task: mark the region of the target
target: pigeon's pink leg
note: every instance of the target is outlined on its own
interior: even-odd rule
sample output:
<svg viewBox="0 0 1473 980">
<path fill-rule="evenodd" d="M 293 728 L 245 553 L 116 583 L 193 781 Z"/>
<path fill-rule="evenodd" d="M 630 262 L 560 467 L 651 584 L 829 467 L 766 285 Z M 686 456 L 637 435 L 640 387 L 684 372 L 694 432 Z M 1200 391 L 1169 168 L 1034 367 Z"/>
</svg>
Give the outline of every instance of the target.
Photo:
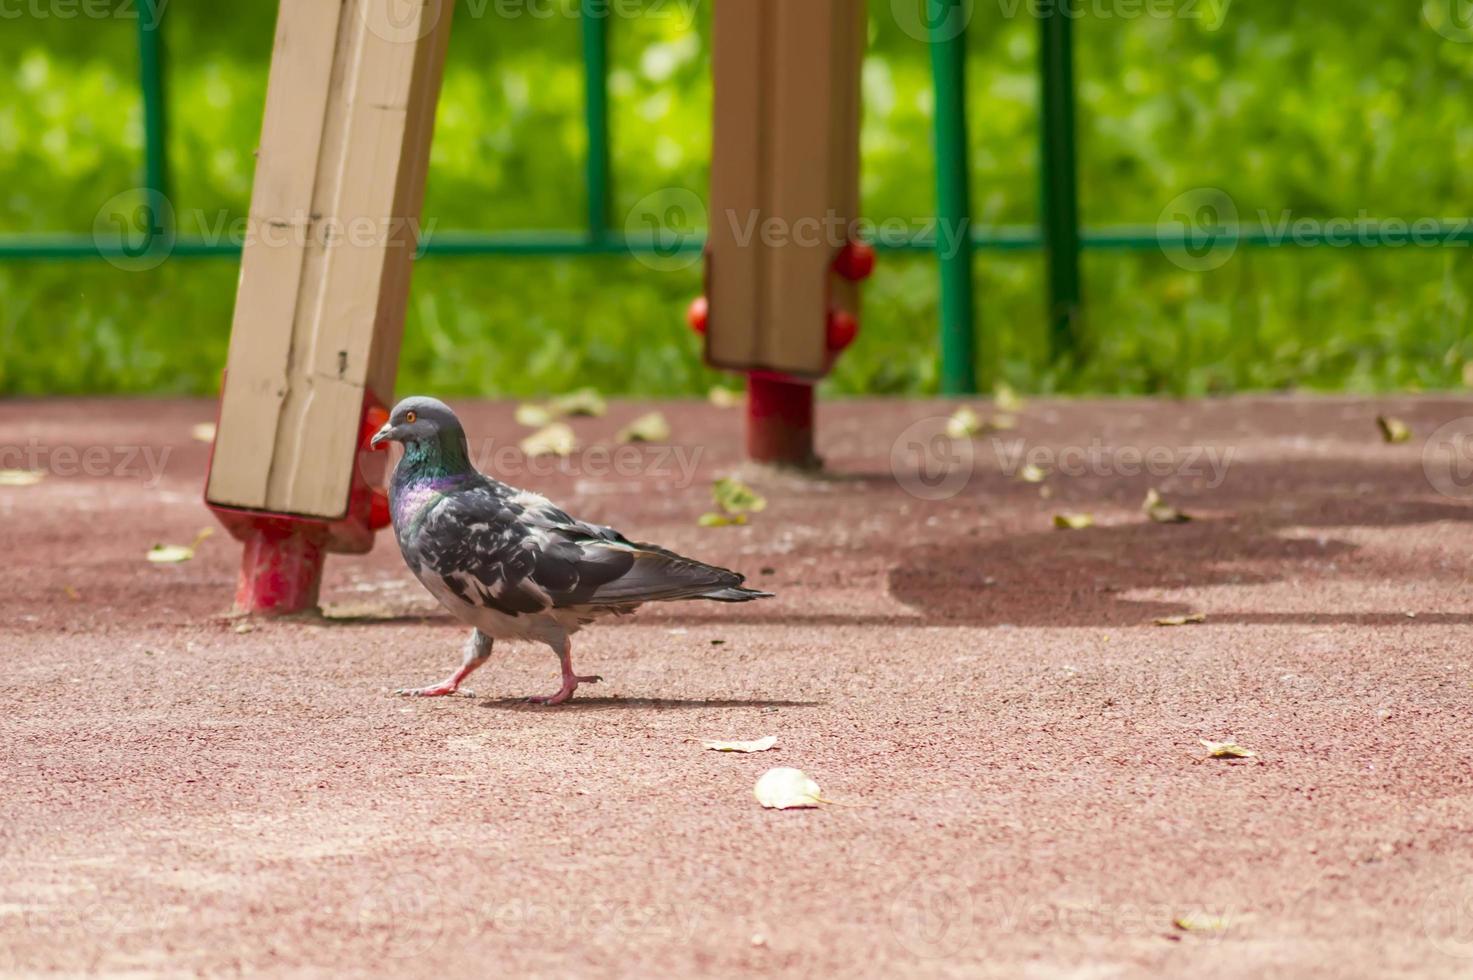
<svg viewBox="0 0 1473 980">
<path fill-rule="evenodd" d="M 551 706 L 561 704 L 570 699 L 580 683 L 597 683 L 603 679 L 596 675 L 580 676 L 574 674 L 571 662 L 571 646 L 570 641 L 565 640 L 562 647 L 558 652 L 562 674 L 562 686 L 556 694 L 549 696 L 536 696 L 528 699 L 531 703 L 543 704 Z"/>
<path fill-rule="evenodd" d="M 462 665 L 452 676 L 436 685 L 411 689 L 398 689 L 394 693 L 398 695 L 417 697 L 438 697 L 456 694 L 461 682 L 484 663 L 489 657 L 493 641 L 476 629 L 467 641 Z"/>
</svg>

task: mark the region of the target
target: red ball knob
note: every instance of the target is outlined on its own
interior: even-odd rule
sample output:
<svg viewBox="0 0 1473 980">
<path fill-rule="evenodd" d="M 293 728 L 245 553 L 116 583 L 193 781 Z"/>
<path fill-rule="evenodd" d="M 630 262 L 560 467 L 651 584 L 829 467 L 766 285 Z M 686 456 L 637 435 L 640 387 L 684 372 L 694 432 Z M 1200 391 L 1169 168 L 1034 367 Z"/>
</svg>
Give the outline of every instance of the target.
<svg viewBox="0 0 1473 980">
<path fill-rule="evenodd" d="M 389 499 L 386 493 L 378 488 L 373 488 L 370 497 L 370 506 L 368 518 L 368 524 L 371 530 L 378 530 L 388 526 L 392 523 Z"/>
<path fill-rule="evenodd" d="M 847 310 L 830 310 L 828 320 L 826 337 L 828 350 L 832 352 L 842 351 L 855 340 L 858 332 L 858 325 L 856 317 Z"/>
<path fill-rule="evenodd" d="M 709 310 L 708 299 L 704 296 L 698 296 L 690 305 L 686 313 L 687 322 L 693 331 L 704 336 L 707 330 Z"/>
<path fill-rule="evenodd" d="M 867 278 L 872 274 L 876 260 L 875 249 L 867 243 L 858 241 L 850 241 L 845 244 L 836 257 L 833 265 L 834 271 L 846 279 L 857 282 Z"/>
</svg>

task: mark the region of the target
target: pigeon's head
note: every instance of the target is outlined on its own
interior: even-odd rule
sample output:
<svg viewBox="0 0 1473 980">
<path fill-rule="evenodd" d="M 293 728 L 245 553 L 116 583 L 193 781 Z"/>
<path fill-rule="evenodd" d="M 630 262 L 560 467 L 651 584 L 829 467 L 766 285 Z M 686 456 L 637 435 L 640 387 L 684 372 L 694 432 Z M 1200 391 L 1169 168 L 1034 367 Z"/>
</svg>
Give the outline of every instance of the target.
<svg viewBox="0 0 1473 980">
<path fill-rule="evenodd" d="M 461 423 L 449 407 L 437 399 L 421 396 L 404 398 L 395 406 L 388 421 L 375 433 L 370 442 L 371 448 L 377 448 L 390 441 L 400 442 L 406 445 L 442 445 L 448 442 L 465 443 Z"/>
</svg>

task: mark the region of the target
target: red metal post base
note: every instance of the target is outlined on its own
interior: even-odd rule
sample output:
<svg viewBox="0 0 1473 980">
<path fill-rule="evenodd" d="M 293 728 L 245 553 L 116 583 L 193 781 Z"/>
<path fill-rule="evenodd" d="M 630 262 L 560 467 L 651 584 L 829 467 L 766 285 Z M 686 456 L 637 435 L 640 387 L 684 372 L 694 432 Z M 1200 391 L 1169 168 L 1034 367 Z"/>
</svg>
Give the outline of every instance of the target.
<svg viewBox="0 0 1473 980">
<path fill-rule="evenodd" d="M 758 462 L 807 468 L 815 467 L 820 463 L 814 449 L 814 387 L 809 384 L 795 383 L 772 376 L 753 373 L 748 379 L 747 447 L 749 458 Z"/>
<path fill-rule="evenodd" d="M 233 611 L 239 615 L 284 615 L 313 611 L 317 605 L 326 553 L 366 553 L 372 548 L 375 532 L 391 524 L 388 503 L 382 484 L 387 453 L 371 451 L 368 441 L 390 414 L 371 392 L 366 394 L 359 436 L 359 451 L 345 513 L 342 519 L 326 520 L 238 508 L 205 501 L 221 522 L 244 547 Z"/>
<path fill-rule="evenodd" d="M 243 557 L 234 606 L 236 614 L 280 615 L 306 611 L 316 608 L 329 533 L 328 525 L 298 520 L 275 521 L 264 519 L 256 522 L 250 533 L 244 537 Z"/>
</svg>

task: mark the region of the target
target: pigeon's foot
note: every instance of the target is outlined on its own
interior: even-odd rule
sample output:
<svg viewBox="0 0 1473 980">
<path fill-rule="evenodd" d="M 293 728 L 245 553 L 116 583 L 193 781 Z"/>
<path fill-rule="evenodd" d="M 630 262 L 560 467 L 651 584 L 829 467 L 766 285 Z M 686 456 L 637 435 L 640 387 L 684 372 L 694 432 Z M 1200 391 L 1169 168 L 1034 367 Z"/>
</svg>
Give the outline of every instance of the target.
<svg viewBox="0 0 1473 980">
<path fill-rule="evenodd" d="M 459 694 L 466 697 L 474 696 L 472 691 L 459 692 L 459 685 L 488 659 L 492 644 L 491 639 L 478 631 L 473 631 L 466 645 L 465 655 L 461 666 L 452 676 L 437 684 L 419 688 L 404 688 L 394 691 L 395 695 L 413 697 L 441 697 Z"/>
<path fill-rule="evenodd" d="M 458 680 L 451 678 L 438 684 L 419 688 L 406 688 L 396 689 L 393 693 L 398 696 L 415 697 L 439 697 L 457 695 L 469 697 L 475 696 L 473 692 L 468 690 L 462 692 L 458 690 Z"/>
<path fill-rule="evenodd" d="M 599 675 L 580 676 L 565 675 L 563 685 L 556 694 L 549 696 L 538 696 L 527 698 L 530 703 L 552 706 L 561 704 L 570 699 L 580 683 L 597 683 L 603 680 Z"/>
</svg>

